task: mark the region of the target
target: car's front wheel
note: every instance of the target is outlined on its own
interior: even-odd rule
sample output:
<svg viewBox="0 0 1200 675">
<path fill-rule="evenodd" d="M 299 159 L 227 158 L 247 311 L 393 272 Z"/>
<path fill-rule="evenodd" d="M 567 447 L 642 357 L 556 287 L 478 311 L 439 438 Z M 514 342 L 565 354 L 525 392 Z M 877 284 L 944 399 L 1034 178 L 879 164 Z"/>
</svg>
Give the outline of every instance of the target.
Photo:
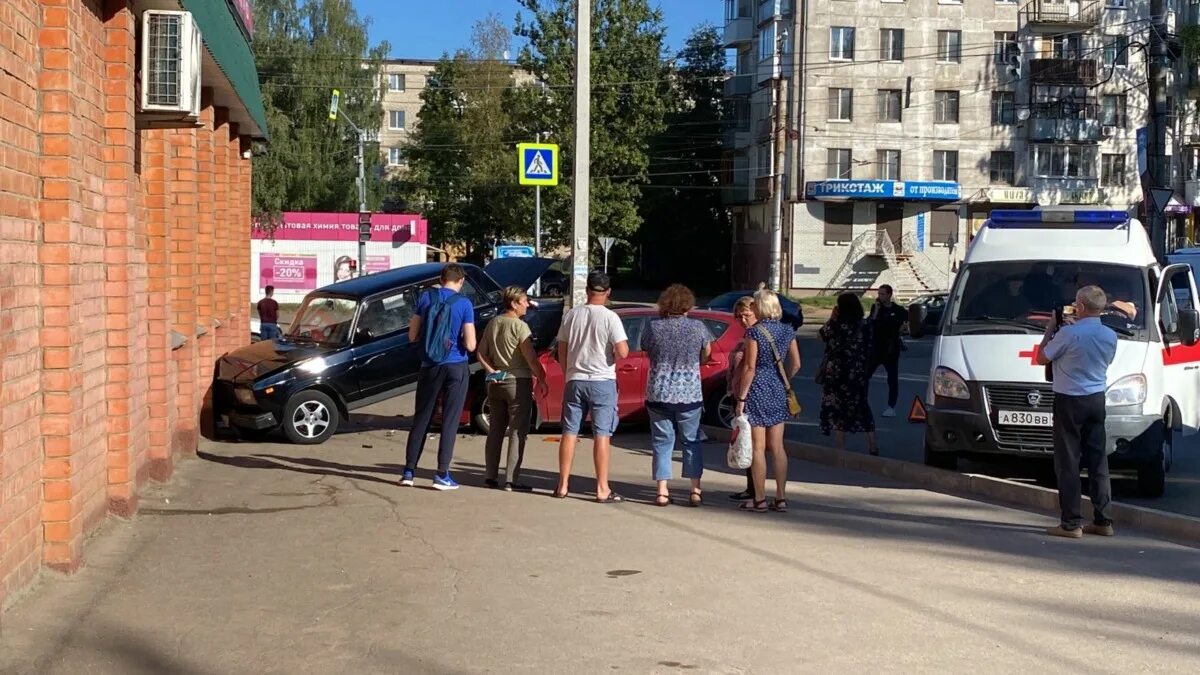
<svg viewBox="0 0 1200 675">
<path fill-rule="evenodd" d="M 309 389 L 295 394 L 288 401 L 284 410 L 283 429 L 286 436 L 292 443 L 309 445 L 323 443 L 336 433 L 340 419 L 340 414 L 333 400 L 323 392 Z"/>
<path fill-rule="evenodd" d="M 725 429 L 731 429 L 734 417 L 735 403 L 733 395 L 727 391 L 723 391 L 718 395 L 712 397 L 708 405 L 708 415 L 710 423 Z"/>
<path fill-rule="evenodd" d="M 476 404 L 472 417 L 473 425 L 478 433 L 482 435 L 488 435 L 490 431 L 490 405 L 486 395 L 482 395 L 479 403 Z M 541 421 L 536 403 L 533 403 L 530 415 L 530 427 L 529 431 L 534 431 L 541 426 Z"/>
</svg>

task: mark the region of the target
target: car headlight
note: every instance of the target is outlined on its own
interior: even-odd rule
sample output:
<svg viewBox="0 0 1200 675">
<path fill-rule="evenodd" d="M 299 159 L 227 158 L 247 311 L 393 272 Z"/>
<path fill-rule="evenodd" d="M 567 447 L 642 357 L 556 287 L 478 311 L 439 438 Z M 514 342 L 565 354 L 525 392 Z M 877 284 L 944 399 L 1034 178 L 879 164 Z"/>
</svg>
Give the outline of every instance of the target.
<svg viewBox="0 0 1200 675">
<path fill-rule="evenodd" d="M 1139 405 L 1145 402 L 1147 395 L 1147 381 L 1144 374 L 1135 374 L 1121 378 L 1110 386 L 1106 392 L 1106 405 L 1112 406 Z"/>
<path fill-rule="evenodd" d="M 934 392 L 937 396 L 948 398 L 965 400 L 970 398 L 970 392 L 964 380 L 958 373 L 951 369 L 939 366 L 935 371 L 933 376 Z"/>
<path fill-rule="evenodd" d="M 313 374 L 319 374 L 328 368 L 328 363 L 321 357 L 315 357 L 298 364 L 297 368 L 305 372 Z"/>
<path fill-rule="evenodd" d="M 244 388 L 235 388 L 235 397 L 239 403 L 246 405 L 255 405 L 257 402 L 252 390 Z"/>
</svg>

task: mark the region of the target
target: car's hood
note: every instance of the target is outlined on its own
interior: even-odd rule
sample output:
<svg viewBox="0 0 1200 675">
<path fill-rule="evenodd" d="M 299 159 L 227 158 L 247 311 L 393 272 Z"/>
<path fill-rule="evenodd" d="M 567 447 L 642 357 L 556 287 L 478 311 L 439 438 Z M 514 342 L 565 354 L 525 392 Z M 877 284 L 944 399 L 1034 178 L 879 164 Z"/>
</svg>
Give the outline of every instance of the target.
<svg viewBox="0 0 1200 675">
<path fill-rule="evenodd" d="M 539 278 L 554 264 L 555 260 L 547 258 L 529 257 L 531 258 L 501 258 L 494 260 L 485 267 L 484 271 L 502 287 L 515 286 L 525 289 L 529 288 Z"/>
<path fill-rule="evenodd" d="M 257 342 L 240 348 L 226 354 L 219 359 L 216 366 L 216 376 L 218 380 L 244 382 L 253 382 L 259 378 L 314 357 L 325 355 L 334 350 L 330 348 L 308 343 L 297 343 L 283 339 Z"/>
</svg>

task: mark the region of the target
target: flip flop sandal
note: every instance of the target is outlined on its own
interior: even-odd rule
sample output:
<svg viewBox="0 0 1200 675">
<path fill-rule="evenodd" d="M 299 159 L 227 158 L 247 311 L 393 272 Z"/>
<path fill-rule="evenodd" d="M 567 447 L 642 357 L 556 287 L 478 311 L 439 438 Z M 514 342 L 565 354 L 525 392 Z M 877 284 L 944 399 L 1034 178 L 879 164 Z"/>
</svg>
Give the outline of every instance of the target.
<svg viewBox="0 0 1200 675">
<path fill-rule="evenodd" d="M 661 507 L 665 507 L 673 504 L 673 499 L 668 495 L 657 495 L 655 498 L 654 505 Z"/>
<path fill-rule="evenodd" d="M 552 493 L 552 496 L 557 499 L 563 499 L 567 498 L 568 494 L 569 493 L 563 492 L 565 493 L 560 493 L 556 491 Z"/>
<path fill-rule="evenodd" d="M 694 507 L 700 507 L 703 503 L 703 498 L 702 493 L 698 492 L 692 492 L 689 497 L 689 506 Z"/>
<path fill-rule="evenodd" d="M 767 501 L 765 499 L 760 501 L 754 501 L 752 506 L 748 505 L 750 502 L 745 502 L 739 506 L 739 510 L 757 513 L 766 513 L 768 509 L 766 505 Z"/>
<path fill-rule="evenodd" d="M 614 492 L 610 492 L 608 496 L 603 499 L 598 498 L 595 500 L 599 503 L 619 503 L 624 501 L 624 498 L 620 495 Z"/>
<path fill-rule="evenodd" d="M 787 503 L 786 499 L 774 499 L 770 507 L 770 510 L 783 513 L 787 511 Z"/>
</svg>

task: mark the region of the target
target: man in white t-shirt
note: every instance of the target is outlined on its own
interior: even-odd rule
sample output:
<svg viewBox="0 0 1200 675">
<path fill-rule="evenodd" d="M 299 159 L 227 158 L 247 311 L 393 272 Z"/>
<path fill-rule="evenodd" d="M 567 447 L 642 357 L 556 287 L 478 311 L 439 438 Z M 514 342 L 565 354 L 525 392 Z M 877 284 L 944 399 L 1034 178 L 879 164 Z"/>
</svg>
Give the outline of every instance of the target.
<svg viewBox="0 0 1200 675">
<path fill-rule="evenodd" d="M 564 369 L 565 384 L 562 419 L 562 434 L 559 451 L 560 467 L 559 485 L 553 496 L 560 498 L 567 496 L 574 452 L 584 417 L 590 410 L 594 441 L 594 459 L 597 483 L 596 500 L 604 504 L 624 501 L 608 485 L 610 441 L 618 423 L 616 369 L 616 360 L 627 357 L 629 352 L 627 335 L 617 314 L 605 306 L 611 293 L 609 276 L 594 271 L 587 278 L 587 304 L 572 309 L 564 316 L 558 335 L 558 360 Z"/>
</svg>

